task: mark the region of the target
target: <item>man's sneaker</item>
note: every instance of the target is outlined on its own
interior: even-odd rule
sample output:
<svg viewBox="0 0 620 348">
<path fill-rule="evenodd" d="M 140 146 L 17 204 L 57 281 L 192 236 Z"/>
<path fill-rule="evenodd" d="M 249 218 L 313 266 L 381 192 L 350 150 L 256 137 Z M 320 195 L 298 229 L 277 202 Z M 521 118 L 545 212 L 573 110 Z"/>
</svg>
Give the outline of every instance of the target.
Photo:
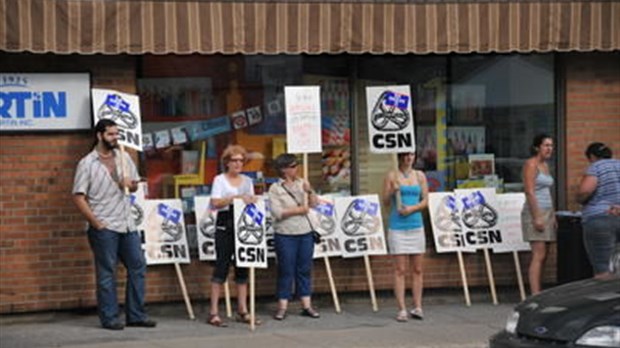
<svg viewBox="0 0 620 348">
<path fill-rule="evenodd" d="M 133 322 L 129 322 L 125 325 L 128 327 L 135 327 L 152 328 L 156 327 L 157 324 L 156 321 L 150 320 L 151 319 L 147 319 L 143 321 Z"/>
<path fill-rule="evenodd" d="M 113 323 L 103 324 L 102 323 L 102 327 L 105 329 L 119 331 L 117 330 L 122 330 L 124 329 L 124 325 L 122 323 L 118 322 L 111 322 Z"/>
<path fill-rule="evenodd" d="M 418 308 L 413 308 L 415 309 L 411 309 L 409 313 L 410 315 L 413 319 L 422 320 L 424 319 L 424 315 L 422 309 Z"/>
</svg>

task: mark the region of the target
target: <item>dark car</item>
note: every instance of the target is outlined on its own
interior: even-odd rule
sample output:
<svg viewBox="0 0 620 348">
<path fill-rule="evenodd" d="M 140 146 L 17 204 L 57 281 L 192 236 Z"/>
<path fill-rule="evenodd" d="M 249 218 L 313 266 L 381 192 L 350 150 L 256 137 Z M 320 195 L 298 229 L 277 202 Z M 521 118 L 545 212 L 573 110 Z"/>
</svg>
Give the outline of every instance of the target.
<svg viewBox="0 0 620 348">
<path fill-rule="evenodd" d="M 620 277 L 606 280 L 590 279 L 571 283 L 549 289 L 527 299 L 518 305 L 507 321 L 505 330 L 501 331 L 490 338 L 490 348 L 587 347 L 620 347 Z"/>
</svg>

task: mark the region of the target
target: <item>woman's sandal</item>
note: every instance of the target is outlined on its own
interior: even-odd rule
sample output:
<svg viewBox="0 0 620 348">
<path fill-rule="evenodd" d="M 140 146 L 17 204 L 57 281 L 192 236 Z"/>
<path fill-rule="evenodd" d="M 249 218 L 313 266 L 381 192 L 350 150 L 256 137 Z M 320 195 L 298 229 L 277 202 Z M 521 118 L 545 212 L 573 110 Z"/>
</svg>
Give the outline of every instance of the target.
<svg viewBox="0 0 620 348">
<path fill-rule="evenodd" d="M 302 309 L 301 314 L 301 316 L 304 316 L 316 319 L 320 317 L 320 314 L 311 307 L 306 308 Z"/>
<path fill-rule="evenodd" d="M 396 317 L 395 316 L 396 321 L 401 322 L 407 322 L 408 320 L 408 314 L 406 310 L 403 310 L 399 311 Z"/>
<path fill-rule="evenodd" d="M 224 322 L 222 320 L 219 316 L 218 314 L 210 314 L 208 320 L 207 319 L 207 324 L 217 327 L 227 327 L 228 325 Z"/>
<path fill-rule="evenodd" d="M 273 317 L 276 320 L 281 321 L 285 319 L 287 315 L 287 309 L 281 308 L 277 310 Z"/>
<path fill-rule="evenodd" d="M 251 323 L 251 315 L 248 313 L 239 313 L 239 311 L 236 315 L 236 321 L 239 322 L 249 324 Z M 263 322 L 259 319 L 255 317 L 254 324 L 257 325 L 261 325 L 262 323 Z"/>
</svg>

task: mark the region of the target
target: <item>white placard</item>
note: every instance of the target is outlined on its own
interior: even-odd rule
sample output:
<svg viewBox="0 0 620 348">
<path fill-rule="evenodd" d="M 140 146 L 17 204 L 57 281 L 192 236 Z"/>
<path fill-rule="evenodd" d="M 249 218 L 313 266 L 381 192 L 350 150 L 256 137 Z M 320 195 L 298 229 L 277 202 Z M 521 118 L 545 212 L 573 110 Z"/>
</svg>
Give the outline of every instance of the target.
<svg viewBox="0 0 620 348">
<path fill-rule="evenodd" d="M 342 246 L 340 238 L 341 232 L 339 231 L 340 227 L 337 220 L 335 206 L 333 197 L 327 196 L 317 196 L 318 201 L 317 205 L 311 208 L 308 214 L 308 217 L 315 231 L 317 231 L 321 236 L 321 242 L 315 245 L 313 258 L 317 258 L 338 256 L 342 256 Z"/>
<path fill-rule="evenodd" d="M 343 252 L 342 256 L 346 258 L 367 255 L 382 255 L 387 253 L 386 243 L 384 233 L 380 206 L 378 196 L 379 195 L 370 195 L 347 197 L 335 197 L 335 203 L 337 222 L 340 228 L 338 230 Z"/>
<path fill-rule="evenodd" d="M 267 258 L 276 258 L 275 247 L 275 240 L 274 219 L 272 214 L 271 205 L 268 194 L 264 194 L 262 197 L 265 205 L 265 229 L 267 249 Z"/>
<path fill-rule="evenodd" d="M 161 264 L 186 263 L 190 262 L 189 248 L 185 231 L 185 226 L 181 200 L 177 199 L 165 199 L 161 200 L 145 200 L 145 229 L 140 233 L 144 233 L 144 247 L 146 260 L 148 265 Z"/>
<path fill-rule="evenodd" d="M 88 73 L 62 73 L 54 74 L 50 73 L 40 74 L 33 73 L 29 74 L 23 73 L 0 73 L 0 131 L 68 130 L 85 129 L 91 129 L 90 110 L 90 78 Z"/>
<path fill-rule="evenodd" d="M 474 189 L 458 189 L 454 191 L 461 204 L 461 219 L 462 227 L 461 242 L 465 244 L 468 248 L 476 249 L 491 248 L 501 244 L 503 240 L 503 234 L 500 224 L 500 210 L 498 202 L 496 198 L 496 188 L 476 188 Z"/>
<path fill-rule="evenodd" d="M 132 217 L 134 221 L 136 227 L 139 232 L 145 229 L 145 205 L 148 189 L 146 182 L 140 182 L 136 191 L 130 194 L 131 210 Z"/>
<path fill-rule="evenodd" d="M 386 153 L 415 152 L 416 147 L 414 122 L 412 110 L 412 100 L 409 85 L 397 86 L 366 87 L 366 94 L 370 150 L 373 153 Z"/>
<path fill-rule="evenodd" d="M 500 223 L 502 234 L 502 243 L 493 247 L 493 251 L 496 253 L 516 251 L 530 251 L 531 249 L 529 243 L 523 240 L 521 213 L 526 200 L 524 193 L 507 193 L 497 195 L 497 199 L 500 212 Z"/>
<path fill-rule="evenodd" d="M 215 238 L 216 226 L 217 210 L 211 208 L 209 196 L 194 196 L 194 207 L 196 222 L 198 251 L 199 255 L 199 260 L 204 261 L 212 261 L 216 260 Z"/>
<path fill-rule="evenodd" d="M 135 95 L 107 89 L 92 89 L 93 120 L 95 125 L 101 119 L 109 119 L 114 121 L 118 125 L 119 131 L 119 143 L 123 145 L 138 151 L 142 151 L 142 130 L 139 97 Z"/>
<path fill-rule="evenodd" d="M 460 241 L 459 237 L 462 230 L 460 216 L 461 206 L 456 196 L 453 192 L 433 192 L 429 194 L 429 210 L 436 252 L 439 253 L 463 251 L 466 247 Z"/>
<path fill-rule="evenodd" d="M 321 116 L 320 93 L 320 87 L 316 86 L 285 86 L 285 100 L 287 144 L 287 153 L 318 153 L 322 152 L 321 134 Z"/>
<path fill-rule="evenodd" d="M 265 224 L 266 220 L 265 211 L 264 200 L 259 199 L 256 203 L 245 204 L 241 199 L 234 199 L 234 218 L 235 240 L 235 258 L 237 267 L 241 267 L 248 268 L 252 267 L 257 268 L 267 268 L 267 249 L 265 231 Z"/>
</svg>

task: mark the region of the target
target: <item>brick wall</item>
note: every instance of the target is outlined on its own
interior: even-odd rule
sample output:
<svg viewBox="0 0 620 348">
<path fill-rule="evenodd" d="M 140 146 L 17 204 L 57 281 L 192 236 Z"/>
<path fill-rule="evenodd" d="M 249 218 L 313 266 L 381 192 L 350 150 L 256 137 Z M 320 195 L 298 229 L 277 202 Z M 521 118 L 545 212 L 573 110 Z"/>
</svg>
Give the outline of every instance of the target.
<svg viewBox="0 0 620 348">
<path fill-rule="evenodd" d="M 84 220 L 73 205 L 70 194 L 75 164 L 88 150 L 91 143 L 90 133 L 0 135 L 0 313 L 8 313 L 95 306 L 94 273 L 91 254 L 84 233 Z M 611 126 L 618 128 L 620 82 L 619 69 L 612 64 L 617 55 L 578 54 L 566 56 L 567 76 L 567 108 L 569 169 L 568 182 L 573 183 L 585 165 L 582 153 L 586 144 L 594 139 L 612 143 L 615 152 L 620 153 L 619 133 L 613 133 Z M 135 91 L 136 59 L 129 56 L 89 56 L 21 55 L 0 53 L 3 72 L 62 72 L 91 71 L 93 86 L 109 88 L 130 92 Z M 182 297 L 174 269 L 171 265 L 149 266 L 147 278 L 147 302 L 180 301 Z M 455 254 L 439 254 L 429 251 L 426 262 L 425 284 L 427 288 L 446 287 L 460 287 L 460 277 Z M 367 285 L 363 259 L 330 259 L 339 292 L 367 290 Z M 208 299 L 209 280 L 212 269 L 211 264 L 194 261 L 189 265 L 184 265 L 183 270 L 190 297 L 194 300 Z M 516 285 L 512 255 L 491 255 L 497 285 Z M 391 260 L 387 257 L 373 257 L 371 261 L 376 289 L 387 290 L 392 287 Z M 470 286 L 485 286 L 487 282 L 483 253 L 465 256 Z M 257 294 L 267 296 L 274 294 L 275 268 L 257 271 Z M 324 263 L 318 259 L 315 263 L 315 291 L 329 293 Z M 556 280 L 553 251 L 545 273 L 547 283 Z M 597 125 L 586 133 L 583 115 L 587 110 L 589 123 Z M 119 298 L 123 298 L 123 271 L 120 267 Z M 527 264 L 527 255 L 521 254 L 521 264 L 525 272 Z"/>
<path fill-rule="evenodd" d="M 568 54 L 563 56 L 566 69 L 566 121 L 567 147 L 565 152 L 567 167 L 567 198 L 569 209 L 574 210 L 581 209 L 576 200 L 576 194 L 581 177 L 588 165 L 584 152 L 589 143 L 597 141 L 602 142 L 610 146 L 614 154 L 614 158 L 619 158 L 620 154 L 620 52 L 610 54 L 593 53 L 585 54 Z"/>
</svg>

